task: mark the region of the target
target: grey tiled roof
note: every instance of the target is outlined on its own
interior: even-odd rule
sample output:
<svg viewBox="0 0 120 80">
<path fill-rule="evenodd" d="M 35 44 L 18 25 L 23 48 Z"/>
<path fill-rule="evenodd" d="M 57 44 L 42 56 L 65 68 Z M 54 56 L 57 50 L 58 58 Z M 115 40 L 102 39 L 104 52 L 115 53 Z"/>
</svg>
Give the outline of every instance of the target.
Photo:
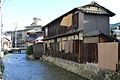
<svg viewBox="0 0 120 80">
<path fill-rule="evenodd" d="M 85 33 L 84 31 L 83 37 L 86 37 L 97 36 L 101 34 L 106 34 L 100 31 L 91 31 L 93 32 L 89 32 Z"/>
<path fill-rule="evenodd" d="M 99 31 L 86 32 L 85 31 L 83 35 L 84 39 L 86 37 L 95 37 L 101 35 L 102 35 L 109 39 L 109 41 L 119 41 L 119 40 L 103 32 L 98 30 Z"/>
<path fill-rule="evenodd" d="M 101 14 L 111 16 L 111 17 L 115 15 L 115 13 L 114 13 L 100 5 L 96 3 L 92 3 L 88 4 L 84 6 L 78 7 L 71 10 L 57 18 L 50 22 L 44 26 L 42 28 L 46 27 L 57 20 L 67 15 L 68 14 L 72 13 L 73 12 L 80 11 L 84 13 L 97 14 Z M 99 10 L 91 10 L 84 8 L 87 6 L 89 6 L 98 7 L 102 9 L 103 9 L 103 11 Z"/>
<path fill-rule="evenodd" d="M 82 8 L 77 8 L 80 10 L 84 12 L 84 13 L 88 13 L 101 14 L 110 14 L 104 11 L 99 11 L 89 10 Z"/>
<path fill-rule="evenodd" d="M 114 16 L 116 14 L 112 12 L 104 7 L 100 5 L 95 2 L 92 3 L 88 4 L 84 6 L 78 7 L 77 8 L 85 13 L 89 13 L 100 14 L 106 14 L 112 16 Z M 103 11 L 99 10 L 94 11 L 96 10 L 90 10 L 85 8 L 86 6 L 90 6 L 97 7 L 103 9 Z"/>
</svg>

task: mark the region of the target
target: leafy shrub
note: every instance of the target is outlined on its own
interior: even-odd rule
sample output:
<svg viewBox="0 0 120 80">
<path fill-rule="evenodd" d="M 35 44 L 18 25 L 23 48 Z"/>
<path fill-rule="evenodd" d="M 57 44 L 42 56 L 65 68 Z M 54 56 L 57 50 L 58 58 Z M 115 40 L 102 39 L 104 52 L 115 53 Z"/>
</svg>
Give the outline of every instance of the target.
<svg viewBox="0 0 120 80">
<path fill-rule="evenodd" d="M 33 45 L 31 45 L 27 47 L 27 49 L 26 54 L 30 55 L 33 54 Z"/>
<path fill-rule="evenodd" d="M 4 67 L 5 69 L 4 64 L 2 64 L 1 69 L 2 74 L 4 71 Z"/>
</svg>

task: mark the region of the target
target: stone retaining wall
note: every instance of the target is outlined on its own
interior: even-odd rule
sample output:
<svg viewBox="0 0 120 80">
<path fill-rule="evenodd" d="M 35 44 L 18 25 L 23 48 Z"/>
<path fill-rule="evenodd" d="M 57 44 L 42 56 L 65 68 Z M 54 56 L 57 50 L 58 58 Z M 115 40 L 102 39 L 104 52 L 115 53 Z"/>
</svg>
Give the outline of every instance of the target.
<svg viewBox="0 0 120 80">
<path fill-rule="evenodd" d="M 71 61 L 62 59 L 49 56 L 44 55 L 42 56 L 44 60 L 51 62 L 57 65 L 58 66 L 63 68 L 67 70 L 77 74 L 91 80 L 120 80 L 120 73 L 118 72 L 106 70 L 103 70 L 99 69 L 97 64 L 89 63 L 85 64 L 81 64 Z"/>
</svg>

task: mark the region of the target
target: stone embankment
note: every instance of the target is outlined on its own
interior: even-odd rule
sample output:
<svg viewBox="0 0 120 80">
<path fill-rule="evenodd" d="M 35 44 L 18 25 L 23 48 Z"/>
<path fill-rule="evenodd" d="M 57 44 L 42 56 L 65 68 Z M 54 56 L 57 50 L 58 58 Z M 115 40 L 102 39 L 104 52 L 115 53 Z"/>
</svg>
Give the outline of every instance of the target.
<svg viewBox="0 0 120 80">
<path fill-rule="evenodd" d="M 2 59 L 0 57 L 0 80 L 3 80 L 3 76 L 4 66 Z"/>
<path fill-rule="evenodd" d="M 120 80 L 120 73 L 115 71 L 103 70 L 97 67 L 99 66 L 96 64 L 91 63 L 83 64 L 78 63 L 71 61 L 62 59 L 49 56 L 43 55 L 43 59 L 52 63 L 56 64 L 56 65 L 65 69 L 72 72 L 84 77 L 91 80 Z"/>
</svg>

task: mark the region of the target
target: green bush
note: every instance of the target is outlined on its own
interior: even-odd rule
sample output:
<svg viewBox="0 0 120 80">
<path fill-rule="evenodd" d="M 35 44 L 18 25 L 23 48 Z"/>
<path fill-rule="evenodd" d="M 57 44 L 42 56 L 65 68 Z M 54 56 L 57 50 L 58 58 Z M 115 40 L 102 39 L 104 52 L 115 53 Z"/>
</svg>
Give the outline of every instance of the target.
<svg viewBox="0 0 120 80">
<path fill-rule="evenodd" d="M 4 67 L 5 69 L 4 64 L 2 64 L 1 69 L 2 74 L 4 71 Z"/>
<path fill-rule="evenodd" d="M 31 45 L 27 47 L 27 52 L 25 53 L 29 55 L 33 54 L 33 45 Z"/>
</svg>

